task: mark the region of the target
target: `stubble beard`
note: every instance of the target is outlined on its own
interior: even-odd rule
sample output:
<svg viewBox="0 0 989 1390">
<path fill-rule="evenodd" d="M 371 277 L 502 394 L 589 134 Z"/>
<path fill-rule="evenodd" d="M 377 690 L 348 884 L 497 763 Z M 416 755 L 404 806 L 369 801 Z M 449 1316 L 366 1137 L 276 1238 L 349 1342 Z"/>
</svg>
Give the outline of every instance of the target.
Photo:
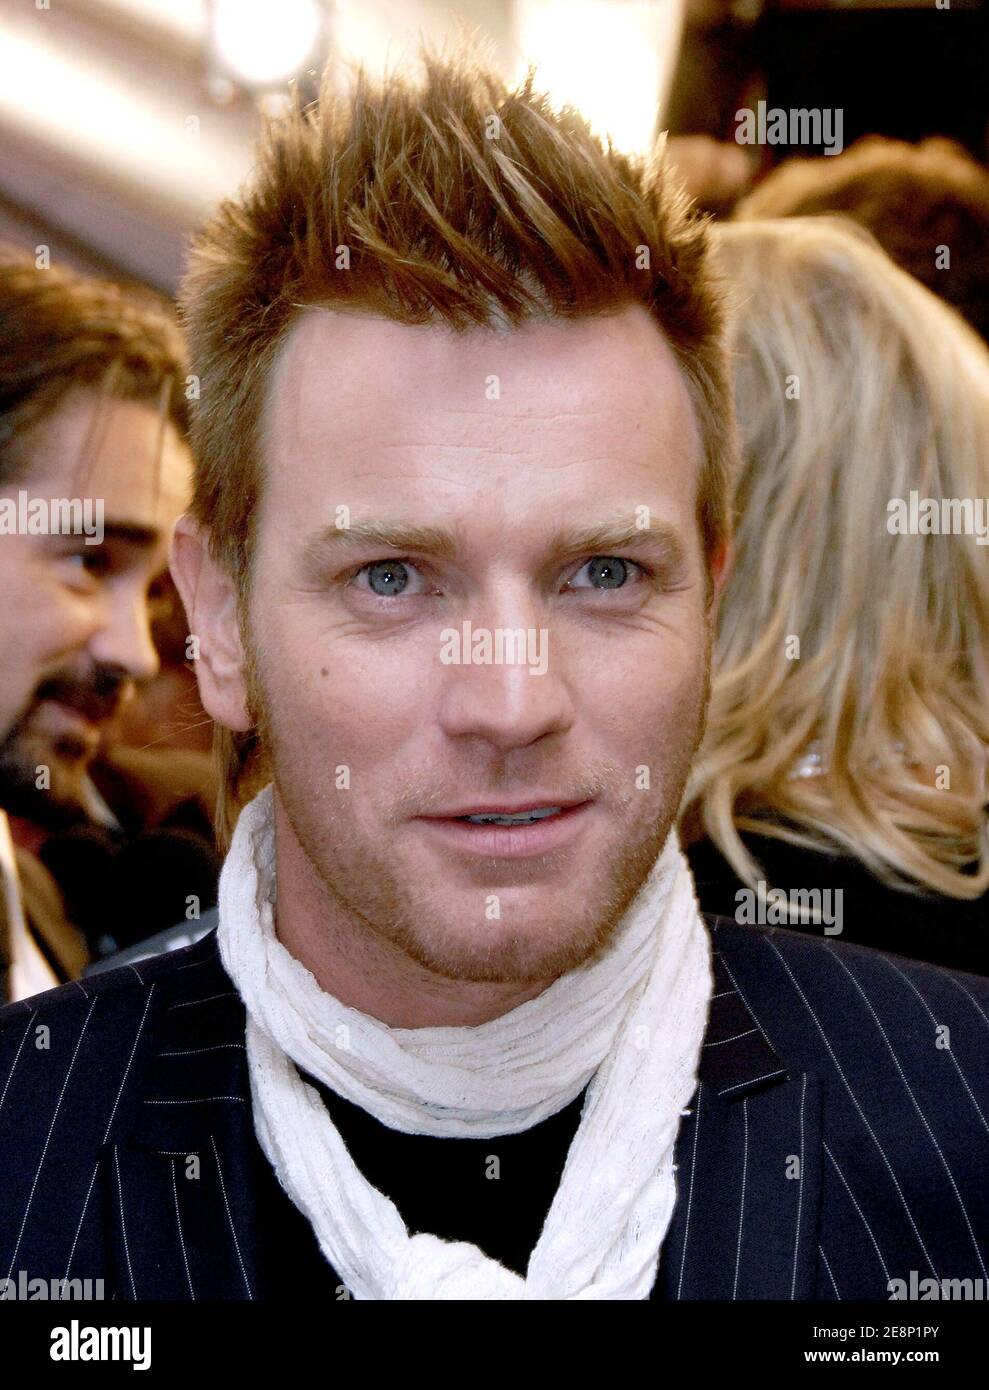
<svg viewBox="0 0 989 1390">
<path fill-rule="evenodd" d="M 606 945 L 642 887 L 675 824 L 690 767 L 702 737 L 710 690 L 711 627 L 708 623 L 701 688 L 681 700 L 670 721 L 672 737 L 665 737 L 651 766 L 662 769 L 659 788 L 649 812 L 635 814 L 641 791 L 622 792 L 613 781 L 606 803 L 620 824 L 609 859 L 599 868 L 593 893 L 584 894 L 579 907 L 537 933 L 506 934 L 502 923 L 485 919 L 485 902 L 492 889 L 477 888 L 477 910 L 467 931 L 461 915 L 451 922 L 448 906 L 434 898 L 419 876 L 398 871 L 394 859 L 376 850 L 371 834 L 363 833 L 350 815 L 341 814 L 341 799 L 352 793 L 335 789 L 332 776 L 314 774 L 311 762 L 293 757 L 294 740 L 283 741 L 264 687 L 257 650 L 245 641 L 248 707 L 263 746 L 279 800 L 306 861 L 317 895 L 325 900 L 327 927 L 376 944 L 386 943 L 433 975 L 466 983 L 525 984 L 549 980 L 578 967 Z M 504 873 L 505 861 L 489 861 Z"/>
<path fill-rule="evenodd" d="M 12 815 L 21 816 L 50 830 L 67 828 L 87 819 L 82 788 L 91 759 L 74 746 L 63 755 L 50 739 L 35 732 L 26 718 L 0 746 L 0 805 Z M 48 770 L 48 784 L 39 786 L 39 769 Z"/>
</svg>

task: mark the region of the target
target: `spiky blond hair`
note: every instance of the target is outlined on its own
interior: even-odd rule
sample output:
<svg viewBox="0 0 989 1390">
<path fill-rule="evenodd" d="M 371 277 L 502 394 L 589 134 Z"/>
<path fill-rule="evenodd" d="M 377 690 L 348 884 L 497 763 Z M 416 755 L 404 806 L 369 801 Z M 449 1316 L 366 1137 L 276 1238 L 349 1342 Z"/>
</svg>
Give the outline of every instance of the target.
<svg viewBox="0 0 989 1390">
<path fill-rule="evenodd" d="M 556 316 L 588 316 L 639 303 L 651 313 L 676 355 L 697 414 L 703 448 L 697 518 L 708 555 L 724 539 L 733 444 L 730 388 L 722 357 L 720 292 L 707 257 L 707 226 L 689 213 L 687 200 L 663 159 L 631 159 L 595 137 L 582 117 L 569 107 L 558 112 L 533 87 L 533 70 L 515 91 L 479 62 L 468 46 L 451 59 L 421 46 L 424 82 L 397 71 L 375 81 L 358 65 L 348 96 L 341 96 L 325 75 L 319 103 L 265 123 L 253 178 L 237 198 L 224 202 L 193 244 L 180 301 L 201 398 L 193 404 L 192 441 L 197 461 L 192 515 L 207 529 L 214 555 L 235 579 L 243 602 L 250 589 L 254 523 L 263 475 L 260 429 L 264 394 L 275 356 L 298 315 L 312 305 L 372 314 L 410 325 L 436 323 L 460 332 Z M 232 797 L 251 750 L 251 737 L 220 735 L 223 779 Z"/>
</svg>

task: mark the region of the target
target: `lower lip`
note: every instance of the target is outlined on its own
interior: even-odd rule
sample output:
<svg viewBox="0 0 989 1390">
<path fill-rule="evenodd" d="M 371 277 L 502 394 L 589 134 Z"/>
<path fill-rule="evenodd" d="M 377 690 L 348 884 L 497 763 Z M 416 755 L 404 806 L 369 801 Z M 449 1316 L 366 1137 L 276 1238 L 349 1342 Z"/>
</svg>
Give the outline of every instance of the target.
<svg viewBox="0 0 989 1390">
<path fill-rule="evenodd" d="M 516 826 L 479 825 L 453 818 L 418 818 L 418 823 L 424 826 L 445 844 L 481 856 L 507 858 L 521 858 L 543 854 L 568 846 L 584 830 L 593 802 L 587 802 L 565 809 L 556 815 Z"/>
</svg>

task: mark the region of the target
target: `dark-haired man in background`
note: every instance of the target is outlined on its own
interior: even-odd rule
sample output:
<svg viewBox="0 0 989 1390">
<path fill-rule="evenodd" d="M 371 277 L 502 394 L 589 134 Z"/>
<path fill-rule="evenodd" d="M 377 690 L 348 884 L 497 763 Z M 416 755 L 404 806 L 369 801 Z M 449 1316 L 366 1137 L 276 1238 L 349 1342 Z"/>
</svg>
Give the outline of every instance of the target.
<svg viewBox="0 0 989 1390">
<path fill-rule="evenodd" d="M 66 910 L 56 883 L 37 857 L 50 833 L 68 826 L 120 827 L 89 774 L 113 721 L 135 690 L 159 665 L 149 628 L 154 587 L 165 568 L 174 522 L 187 503 L 191 462 L 186 444 L 185 375 L 182 339 L 166 305 L 149 293 L 34 264 L 33 260 L 8 251 L 0 259 L 0 788 L 0 960 L 4 963 L 3 998 L 19 999 L 81 975 L 92 947 Z M 89 890 L 94 899 L 107 883 L 100 874 L 89 874 Z M 62 516 L 74 519 L 67 531 Z"/>
</svg>

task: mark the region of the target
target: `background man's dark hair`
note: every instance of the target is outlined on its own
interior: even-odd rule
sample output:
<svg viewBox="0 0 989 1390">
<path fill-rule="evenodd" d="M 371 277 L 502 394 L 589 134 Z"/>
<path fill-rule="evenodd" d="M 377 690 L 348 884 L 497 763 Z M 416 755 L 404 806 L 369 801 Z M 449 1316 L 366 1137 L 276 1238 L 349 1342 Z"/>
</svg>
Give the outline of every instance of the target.
<svg viewBox="0 0 989 1390">
<path fill-rule="evenodd" d="M 954 141 L 934 137 L 916 145 L 872 135 L 863 139 L 835 158 L 791 159 L 774 171 L 737 207 L 736 218 L 800 216 L 839 212 L 868 228 L 892 259 L 951 305 L 989 342 L 989 172 Z M 945 266 L 937 248 L 948 247 L 951 263 Z"/>
<path fill-rule="evenodd" d="M 86 277 L 61 268 L 38 268 L 32 258 L 10 247 L 0 246 L 0 484 L 7 486 L 22 480 L 26 460 L 20 446 L 27 432 L 54 411 L 72 388 L 83 387 L 118 399 L 143 401 L 159 406 L 184 437 L 188 430 L 184 343 L 171 305 L 147 289 Z"/>
</svg>

